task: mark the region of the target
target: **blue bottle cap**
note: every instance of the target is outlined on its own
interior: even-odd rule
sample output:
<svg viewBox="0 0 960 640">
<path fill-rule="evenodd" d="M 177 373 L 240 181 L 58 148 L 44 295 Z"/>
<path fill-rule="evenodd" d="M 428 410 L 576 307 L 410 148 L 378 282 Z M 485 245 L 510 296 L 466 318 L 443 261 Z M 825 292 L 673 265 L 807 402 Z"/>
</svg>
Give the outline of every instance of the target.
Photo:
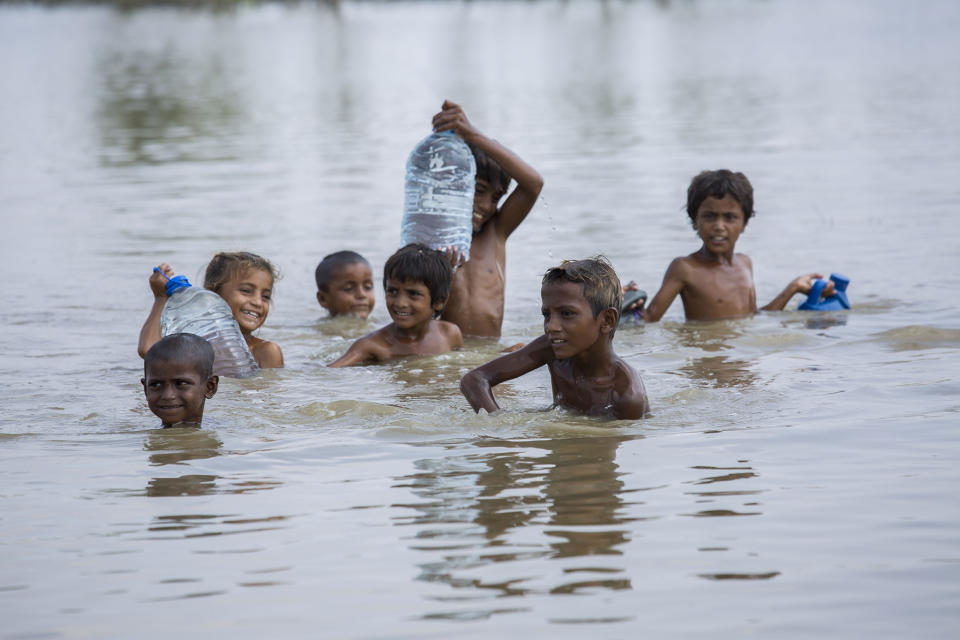
<svg viewBox="0 0 960 640">
<path fill-rule="evenodd" d="M 192 286 L 185 275 L 179 275 L 168 279 L 166 286 L 166 292 L 168 297 L 178 290 Z"/>
</svg>

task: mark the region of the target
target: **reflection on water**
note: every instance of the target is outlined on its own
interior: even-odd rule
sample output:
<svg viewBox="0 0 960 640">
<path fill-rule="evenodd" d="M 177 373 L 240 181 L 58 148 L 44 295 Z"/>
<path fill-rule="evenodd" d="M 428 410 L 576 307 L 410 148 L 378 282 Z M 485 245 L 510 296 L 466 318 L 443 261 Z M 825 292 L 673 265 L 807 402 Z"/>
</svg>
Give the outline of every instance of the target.
<svg viewBox="0 0 960 640">
<path fill-rule="evenodd" d="M 222 58 L 216 52 L 198 65 L 196 59 L 178 54 L 175 49 L 163 46 L 149 47 L 141 45 L 134 50 L 116 50 L 100 55 L 98 74 L 101 78 L 98 115 L 102 162 L 107 166 L 236 159 L 228 143 L 245 118 L 241 110 L 243 102 L 232 84 Z"/>
<path fill-rule="evenodd" d="M 755 384 L 758 378 L 750 369 L 750 363 L 744 360 L 732 359 L 725 356 L 709 356 L 695 359 L 678 369 L 692 379 L 697 380 L 720 387 L 746 387 Z"/>
<path fill-rule="evenodd" d="M 203 429 L 174 427 L 149 432 L 144 448 L 151 453 L 149 460 L 151 465 L 182 467 L 187 462 L 213 458 L 222 454 L 222 442 L 213 432 Z M 225 478 L 218 475 L 195 473 L 188 473 L 183 475 L 153 477 L 146 488 L 146 495 L 154 497 L 197 496 L 218 492 L 239 494 L 277 488 L 282 484 L 274 480 L 246 478 L 246 473 L 237 478 Z"/>
<path fill-rule="evenodd" d="M 629 540 L 629 518 L 619 468 L 615 461 L 617 448 L 625 441 L 638 437 L 615 436 L 516 442 L 496 439 L 481 439 L 474 443 L 483 453 L 457 451 L 446 457 L 418 461 L 418 473 L 397 478 L 395 487 L 406 487 L 425 501 L 404 506 L 418 513 L 397 519 L 396 524 L 418 528 L 411 548 L 431 553 L 431 561 L 420 565 L 420 580 L 445 583 L 456 589 L 492 590 L 498 596 L 516 596 L 537 590 L 538 576 L 530 575 L 490 581 L 478 576 L 488 564 L 511 562 L 523 563 L 536 558 L 561 561 L 587 556 L 616 557 L 622 553 L 617 549 Z M 596 560 L 587 565 L 563 566 L 567 579 L 549 587 L 549 593 L 575 593 L 582 589 L 630 589 L 630 580 L 617 563 Z M 544 543 L 534 543 L 527 530 L 540 532 Z"/>
</svg>

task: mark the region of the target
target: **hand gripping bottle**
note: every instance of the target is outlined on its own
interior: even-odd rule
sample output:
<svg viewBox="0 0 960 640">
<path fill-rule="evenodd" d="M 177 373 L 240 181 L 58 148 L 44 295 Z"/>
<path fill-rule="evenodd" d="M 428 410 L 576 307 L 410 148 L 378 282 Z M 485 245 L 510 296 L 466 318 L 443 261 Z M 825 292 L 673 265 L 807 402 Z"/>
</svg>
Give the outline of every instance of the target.
<svg viewBox="0 0 960 640">
<path fill-rule="evenodd" d="M 468 145 L 451 131 L 430 134 L 418 144 L 409 155 L 406 167 L 404 210 L 401 232 L 402 245 L 419 242 L 434 248 L 442 248 L 448 245 L 456 247 L 468 261 L 472 234 L 472 222 L 476 172 L 475 158 Z"/>
<path fill-rule="evenodd" d="M 167 280 L 166 289 L 168 298 L 161 313 L 161 334 L 165 336 L 176 333 L 191 333 L 206 339 L 214 349 L 214 375 L 238 378 L 250 377 L 259 370 L 228 304 L 217 294 L 204 288 L 192 286 L 185 276 L 175 276 Z"/>
<path fill-rule="evenodd" d="M 806 301 L 799 305 L 798 310 L 825 311 L 851 309 L 846 293 L 846 289 L 850 281 L 850 279 L 840 274 L 834 273 L 829 277 L 835 286 L 835 293 L 828 298 L 821 298 L 822 293 L 828 282 L 819 279 L 814 282 Z"/>
</svg>

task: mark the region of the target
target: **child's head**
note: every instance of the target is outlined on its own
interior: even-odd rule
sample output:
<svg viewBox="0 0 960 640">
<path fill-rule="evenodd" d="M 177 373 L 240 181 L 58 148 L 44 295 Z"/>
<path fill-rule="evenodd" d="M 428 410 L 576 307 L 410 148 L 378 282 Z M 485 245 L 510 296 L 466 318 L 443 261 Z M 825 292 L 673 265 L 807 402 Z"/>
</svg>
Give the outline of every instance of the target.
<svg viewBox="0 0 960 640">
<path fill-rule="evenodd" d="M 564 260 L 559 266 L 549 269 L 545 274 L 542 281 L 543 285 L 559 282 L 569 282 L 578 284 L 582 286 L 582 294 L 590 307 L 595 318 L 602 311 L 609 308 L 614 308 L 619 310 L 622 304 L 622 290 L 620 281 L 615 271 L 605 257 L 600 256 L 579 260 Z"/>
<path fill-rule="evenodd" d="M 280 276 L 270 261 L 258 255 L 247 252 L 219 252 L 213 257 L 207 267 L 204 279 L 204 287 L 219 294 L 228 304 L 243 333 L 248 334 L 262 326 L 269 312 L 275 279 Z"/>
<path fill-rule="evenodd" d="M 509 188 L 511 180 L 510 176 L 497 162 L 481 149 L 471 146 L 475 160 L 477 169 L 474 204 L 473 221 L 473 230 L 478 232 L 486 222 L 496 214 L 498 204 Z"/>
<path fill-rule="evenodd" d="M 213 374 L 214 350 L 206 340 L 193 334 L 179 333 L 167 336 L 155 343 L 146 353 L 144 363 L 144 376 L 141 381 L 149 408 L 160 419 L 165 427 L 181 423 L 201 424 L 205 400 L 213 397 L 217 390 L 219 378 Z"/>
<path fill-rule="evenodd" d="M 576 343 L 573 334 L 579 332 L 582 344 L 588 344 L 602 333 L 608 333 L 608 339 L 612 339 L 619 319 L 619 313 L 622 303 L 622 290 L 619 278 L 610 264 L 603 256 L 579 260 L 567 260 L 546 272 L 542 281 L 541 295 L 543 302 L 545 332 L 549 333 L 552 313 L 559 312 L 562 321 L 569 325 L 563 330 L 571 336 L 563 338 L 564 342 L 572 340 Z M 576 344 L 569 344 L 563 348 L 572 348 Z M 561 357 L 573 356 L 575 352 Z"/>
<path fill-rule="evenodd" d="M 730 196 L 739 204 L 743 214 L 743 221 L 744 227 L 754 213 L 753 204 L 753 191 L 751 183 L 743 173 L 723 169 L 711 171 L 703 171 L 693 178 L 688 188 L 687 195 L 687 213 L 695 230 L 697 227 L 696 218 L 698 210 L 706 198 L 722 199 L 726 196 Z"/>
<path fill-rule="evenodd" d="M 365 319 L 371 312 L 375 302 L 374 288 L 370 263 L 358 253 L 351 251 L 340 251 L 325 256 L 316 268 L 315 273 L 317 288 L 317 299 L 320 305 L 329 311 L 331 317 L 339 315 L 350 315 Z"/>
<path fill-rule="evenodd" d="M 428 291 L 430 300 L 428 302 L 433 309 L 433 317 L 439 317 L 449 295 L 453 272 L 448 259 L 440 252 L 420 243 L 413 243 L 405 246 L 392 255 L 385 264 L 383 284 L 388 296 L 390 287 L 405 283 L 422 284 Z M 389 302 L 388 308 L 393 318 L 393 311 L 389 309 Z"/>
</svg>

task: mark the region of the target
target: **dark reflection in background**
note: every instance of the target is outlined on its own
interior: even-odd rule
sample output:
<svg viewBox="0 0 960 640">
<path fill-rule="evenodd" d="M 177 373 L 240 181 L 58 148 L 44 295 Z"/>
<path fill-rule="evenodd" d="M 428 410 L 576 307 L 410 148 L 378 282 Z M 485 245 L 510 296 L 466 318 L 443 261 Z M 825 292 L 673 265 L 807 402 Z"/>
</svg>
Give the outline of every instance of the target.
<svg viewBox="0 0 960 640">
<path fill-rule="evenodd" d="M 178 53 L 172 48 L 137 48 L 133 50 L 118 47 L 117 51 L 103 50 L 98 57 L 99 96 L 96 119 L 101 139 L 101 161 L 104 166 L 190 162 L 238 159 L 231 149 L 235 147 L 237 134 L 246 119 L 241 109 L 246 101 L 231 81 L 231 75 L 220 52 L 211 49 L 210 55 L 199 58 Z"/>
<path fill-rule="evenodd" d="M 518 562 L 536 558 L 565 559 L 587 556 L 610 558 L 587 568 L 564 568 L 564 574 L 576 574 L 578 579 L 549 587 L 550 593 L 572 593 L 582 588 L 629 589 L 631 584 L 621 565 L 610 561 L 623 553 L 618 548 L 629 540 L 629 518 L 624 515 L 630 504 L 623 499 L 624 487 L 615 457 L 620 443 L 641 436 L 616 436 L 557 439 L 522 442 L 488 439 L 474 442 L 472 446 L 487 451 L 451 451 L 451 456 L 417 461 L 418 473 L 398 478 L 396 487 L 407 487 L 424 501 L 400 506 L 414 510 L 415 514 L 398 519 L 396 525 L 414 525 L 417 531 L 410 548 L 430 552 L 430 560 L 420 565 L 420 580 L 446 583 L 453 587 L 490 590 L 497 596 L 515 596 L 538 590 L 522 584 L 541 576 L 522 576 L 493 583 L 469 575 L 489 563 Z M 538 532 L 520 531 L 533 526 Z"/>
</svg>

